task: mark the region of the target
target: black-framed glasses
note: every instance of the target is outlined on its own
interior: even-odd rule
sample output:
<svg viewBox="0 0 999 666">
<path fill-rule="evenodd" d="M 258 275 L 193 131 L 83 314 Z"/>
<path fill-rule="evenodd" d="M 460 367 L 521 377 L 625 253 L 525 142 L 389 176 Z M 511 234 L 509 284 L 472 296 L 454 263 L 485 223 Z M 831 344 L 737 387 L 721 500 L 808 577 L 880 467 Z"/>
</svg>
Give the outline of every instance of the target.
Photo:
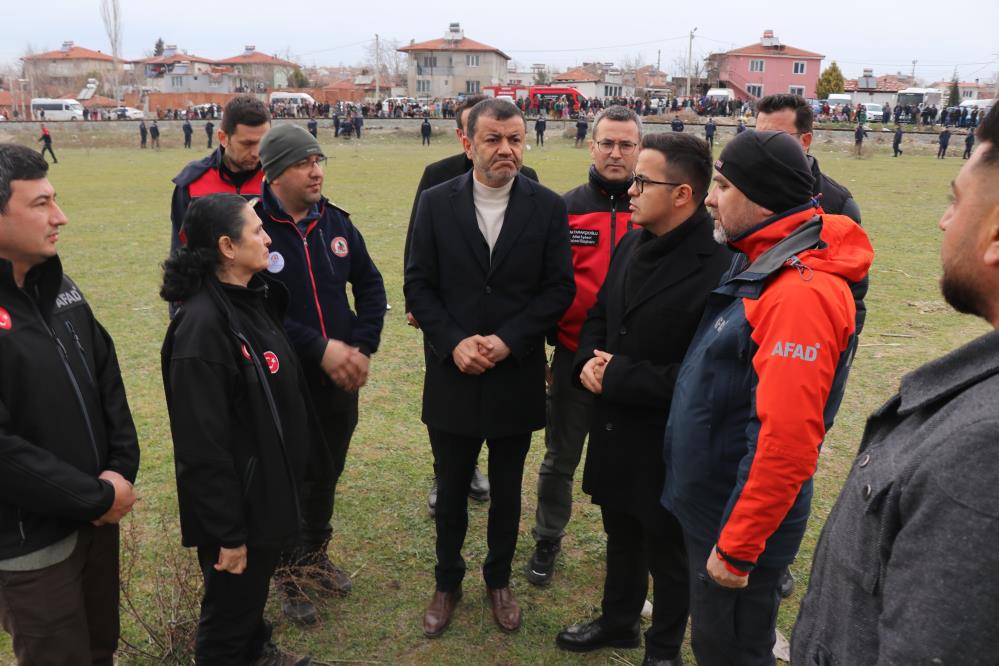
<svg viewBox="0 0 999 666">
<path fill-rule="evenodd" d="M 685 183 L 680 183 L 661 181 L 652 180 L 637 174 L 633 174 L 634 183 L 639 194 L 643 193 L 646 185 L 648 184 L 668 186 L 676 187 L 684 184 Z"/>
<path fill-rule="evenodd" d="M 598 149 L 603 154 L 609 154 L 613 152 L 615 146 L 618 147 L 622 155 L 631 155 L 636 149 L 638 144 L 628 141 L 620 141 L 602 140 L 595 143 Z"/>
<path fill-rule="evenodd" d="M 327 156 L 319 155 L 321 156 L 307 158 L 292 165 L 294 168 L 305 171 L 311 171 L 313 167 L 317 165 L 321 168 L 325 168 L 327 160 Z"/>
</svg>

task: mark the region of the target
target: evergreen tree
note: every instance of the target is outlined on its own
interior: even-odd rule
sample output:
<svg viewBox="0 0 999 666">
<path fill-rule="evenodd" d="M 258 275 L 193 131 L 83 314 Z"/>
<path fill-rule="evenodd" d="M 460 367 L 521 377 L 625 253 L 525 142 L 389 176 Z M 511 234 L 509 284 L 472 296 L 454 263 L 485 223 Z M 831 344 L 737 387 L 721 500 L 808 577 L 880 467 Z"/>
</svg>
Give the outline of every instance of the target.
<svg viewBox="0 0 999 666">
<path fill-rule="evenodd" d="M 821 73 L 816 86 L 816 96 L 820 99 L 827 99 L 830 93 L 843 93 L 845 89 L 843 74 L 834 60 L 827 69 Z"/>
<path fill-rule="evenodd" d="M 955 72 L 950 84 L 948 100 L 948 107 L 954 107 L 959 106 L 961 101 L 958 77 L 956 72 Z"/>
<path fill-rule="evenodd" d="M 308 79 L 299 67 L 296 67 L 289 77 L 288 84 L 290 88 L 308 88 L 310 84 Z"/>
<path fill-rule="evenodd" d="M 156 42 L 154 47 L 154 51 L 153 55 L 156 57 L 162 56 L 164 52 L 164 42 L 162 38 L 158 38 Z"/>
</svg>

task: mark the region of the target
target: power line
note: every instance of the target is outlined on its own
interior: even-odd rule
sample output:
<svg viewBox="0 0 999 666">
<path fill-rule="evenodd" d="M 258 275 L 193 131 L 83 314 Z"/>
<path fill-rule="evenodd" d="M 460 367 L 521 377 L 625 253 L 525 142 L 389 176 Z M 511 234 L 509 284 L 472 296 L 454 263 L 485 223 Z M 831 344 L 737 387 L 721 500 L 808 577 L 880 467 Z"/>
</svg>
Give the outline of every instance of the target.
<svg viewBox="0 0 999 666">
<path fill-rule="evenodd" d="M 676 37 L 666 38 L 636 43 L 606 46 L 600 46 L 564 49 L 506 49 L 512 53 L 558 53 L 579 52 L 626 48 L 656 44 L 684 39 L 687 39 L 687 34 Z"/>
</svg>

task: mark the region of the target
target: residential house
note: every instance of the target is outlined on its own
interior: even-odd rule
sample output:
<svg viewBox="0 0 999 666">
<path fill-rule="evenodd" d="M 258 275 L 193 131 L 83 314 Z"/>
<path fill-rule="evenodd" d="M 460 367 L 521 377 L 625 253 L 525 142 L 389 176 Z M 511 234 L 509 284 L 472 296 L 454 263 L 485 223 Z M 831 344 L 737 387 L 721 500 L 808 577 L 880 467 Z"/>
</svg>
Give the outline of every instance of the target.
<svg viewBox="0 0 999 666">
<path fill-rule="evenodd" d="M 863 69 L 863 76 L 856 79 L 848 79 L 844 81 L 844 92 L 851 94 L 853 103 L 876 103 L 882 105 L 887 103 L 894 108 L 898 92 L 911 86 L 911 78 L 898 75 L 873 76 L 873 69 Z"/>
<path fill-rule="evenodd" d="M 235 76 L 235 92 L 263 92 L 277 88 L 288 88 L 290 76 L 298 66 L 294 63 L 256 50 L 255 45 L 247 45 L 243 53 L 237 56 L 216 61 L 216 65 L 231 68 Z"/>
<path fill-rule="evenodd" d="M 797 94 L 807 98 L 815 98 L 815 91 L 824 55 L 781 43 L 771 30 L 765 30 L 759 42 L 725 52 L 710 54 L 706 60 L 709 80 L 713 87 L 732 88 L 739 99 L 755 100 L 766 95 L 781 93 Z"/>
<path fill-rule="evenodd" d="M 564 85 L 577 89 L 585 98 L 628 97 L 634 96 L 635 91 L 634 85 L 626 85 L 622 71 L 611 63 L 583 63 L 582 67 L 575 68 L 554 77 L 551 85 Z"/>
<path fill-rule="evenodd" d="M 977 79 L 973 82 L 959 82 L 958 84 L 961 102 L 970 100 L 989 99 L 995 97 L 996 90 L 996 86 L 980 83 Z M 944 99 L 947 100 L 952 85 L 952 81 L 940 81 L 932 83 L 929 87 L 938 89 L 944 92 Z"/>
<path fill-rule="evenodd" d="M 397 50 L 409 56 L 407 86 L 410 96 L 421 98 L 441 98 L 480 93 L 485 86 L 506 84 L 509 57 L 499 49 L 465 37 L 459 23 L 451 23 L 444 38 L 417 43 L 413 42 Z"/>
<path fill-rule="evenodd" d="M 113 59 L 110 55 L 75 45 L 73 41 L 64 41 L 60 50 L 28 55 L 23 58 L 25 76 L 31 81 L 35 96 L 42 96 L 63 94 L 71 90 L 75 92 L 86 79 L 94 77 L 102 79 L 107 87 L 110 83 L 110 79 L 113 68 Z M 118 65 L 120 73 L 125 70 L 125 62 L 120 60 Z"/>
<path fill-rule="evenodd" d="M 214 60 L 179 51 L 175 45 L 166 45 L 162 55 L 138 60 L 134 64 L 141 69 L 143 84 L 146 89 L 162 92 L 233 92 L 235 85 L 234 69 L 218 66 Z"/>
</svg>

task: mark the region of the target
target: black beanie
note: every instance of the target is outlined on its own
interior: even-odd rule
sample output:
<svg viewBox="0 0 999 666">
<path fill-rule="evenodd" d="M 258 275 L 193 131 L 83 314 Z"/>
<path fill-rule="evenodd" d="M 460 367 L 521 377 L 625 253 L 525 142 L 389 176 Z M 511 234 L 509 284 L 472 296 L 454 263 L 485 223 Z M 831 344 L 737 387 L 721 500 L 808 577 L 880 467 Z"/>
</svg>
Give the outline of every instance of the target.
<svg viewBox="0 0 999 666">
<path fill-rule="evenodd" d="M 715 164 L 717 171 L 728 180 L 750 200 L 776 214 L 805 204 L 812 198 L 814 181 L 803 148 L 792 136 L 784 132 L 747 130 L 738 135 L 726 145 Z"/>
</svg>

